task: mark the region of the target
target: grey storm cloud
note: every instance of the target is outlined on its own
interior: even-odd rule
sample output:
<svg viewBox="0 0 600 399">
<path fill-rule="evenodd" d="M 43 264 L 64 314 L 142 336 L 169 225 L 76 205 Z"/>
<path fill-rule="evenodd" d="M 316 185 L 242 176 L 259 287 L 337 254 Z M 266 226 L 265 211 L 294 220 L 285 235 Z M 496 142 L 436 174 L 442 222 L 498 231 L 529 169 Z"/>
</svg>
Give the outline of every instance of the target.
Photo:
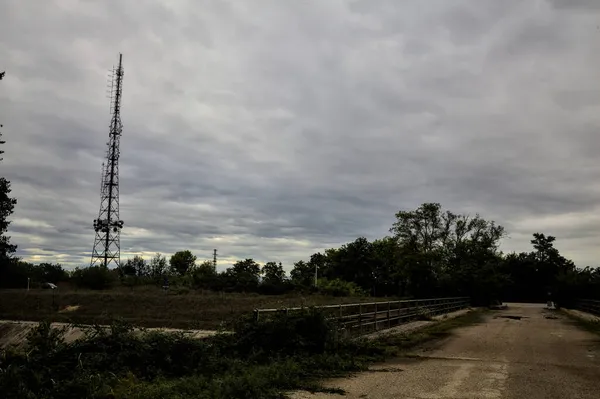
<svg viewBox="0 0 600 399">
<path fill-rule="evenodd" d="M 559 249 L 581 266 L 598 264 L 600 229 L 600 173 L 596 159 L 600 141 L 600 79 L 600 7 L 598 1 L 395 1 L 391 0 L 233 1 L 58 1 L 30 2 L 7 0 L 0 15 L 0 69 L 8 71 L 0 86 L 0 117 L 6 142 L 2 173 L 10 180 L 18 202 L 10 232 L 22 258 L 33 261 L 58 261 L 70 267 L 88 264 L 93 238 L 91 223 L 99 208 L 100 169 L 108 139 L 109 105 L 105 95 L 106 74 L 122 51 L 125 65 L 121 162 L 122 257 L 190 249 L 201 259 L 208 259 L 217 247 L 224 267 L 249 256 L 261 262 L 282 261 L 287 268 L 312 253 L 364 236 L 372 239 L 386 235 L 398 210 L 414 209 L 424 202 L 440 202 L 446 209 L 484 216 L 506 227 L 510 236 L 502 243 L 505 251 L 529 250 L 531 234 L 538 231 L 557 236 Z"/>
</svg>

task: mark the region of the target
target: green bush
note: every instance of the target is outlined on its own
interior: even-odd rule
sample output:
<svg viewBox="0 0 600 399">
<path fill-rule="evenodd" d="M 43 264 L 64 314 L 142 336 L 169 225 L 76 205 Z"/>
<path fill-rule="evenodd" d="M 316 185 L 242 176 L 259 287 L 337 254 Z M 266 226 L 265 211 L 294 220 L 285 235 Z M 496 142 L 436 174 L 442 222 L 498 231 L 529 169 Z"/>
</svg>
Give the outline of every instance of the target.
<svg viewBox="0 0 600 399">
<path fill-rule="evenodd" d="M 78 268 L 72 273 L 71 280 L 78 288 L 84 288 L 98 290 L 108 289 L 112 287 L 118 279 L 117 272 L 101 266 L 90 266 L 82 269 Z"/>
<path fill-rule="evenodd" d="M 322 293 L 322 294 L 340 297 L 343 296 L 367 296 L 367 294 L 361 287 L 354 283 L 339 279 L 335 279 L 329 280 L 324 278 L 318 280 L 318 291 Z"/>
<path fill-rule="evenodd" d="M 313 354 L 322 353 L 334 347 L 336 334 L 333 326 L 319 310 L 310 308 L 288 315 L 281 313 L 256 322 L 253 318 L 241 319 L 234 327 L 237 350 L 244 354 L 262 352 L 270 355 L 283 353 L 288 354 L 309 353 Z"/>
</svg>

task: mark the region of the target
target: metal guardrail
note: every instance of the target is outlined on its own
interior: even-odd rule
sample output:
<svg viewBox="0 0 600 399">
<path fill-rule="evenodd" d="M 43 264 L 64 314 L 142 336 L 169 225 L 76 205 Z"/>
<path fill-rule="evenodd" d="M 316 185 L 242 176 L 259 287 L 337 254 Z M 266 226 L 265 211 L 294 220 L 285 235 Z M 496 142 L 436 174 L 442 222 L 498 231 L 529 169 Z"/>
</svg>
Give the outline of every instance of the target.
<svg viewBox="0 0 600 399">
<path fill-rule="evenodd" d="M 324 312 L 325 316 L 338 324 L 339 328 L 349 335 L 360 335 L 389 328 L 417 319 L 447 313 L 465 308 L 470 305 L 470 299 L 466 297 L 454 297 L 450 298 L 441 298 L 362 303 L 317 306 L 313 307 Z M 294 308 L 270 309 L 255 309 L 254 314 L 255 320 L 281 313 L 288 314 L 306 309 L 306 307 L 296 307 Z"/>
<path fill-rule="evenodd" d="M 597 300 L 579 299 L 575 303 L 576 309 L 593 314 L 598 315 L 600 316 L 600 301 Z"/>
</svg>

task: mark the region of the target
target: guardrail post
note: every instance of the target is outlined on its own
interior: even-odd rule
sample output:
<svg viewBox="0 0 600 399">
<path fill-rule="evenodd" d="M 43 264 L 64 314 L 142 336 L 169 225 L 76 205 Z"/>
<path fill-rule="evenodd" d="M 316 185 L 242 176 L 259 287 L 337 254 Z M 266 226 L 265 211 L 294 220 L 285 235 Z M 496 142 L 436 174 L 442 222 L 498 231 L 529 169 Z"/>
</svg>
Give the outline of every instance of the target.
<svg viewBox="0 0 600 399">
<path fill-rule="evenodd" d="M 362 304 L 359 304 L 359 334 L 362 334 L 363 329 L 362 326 Z"/>
<path fill-rule="evenodd" d="M 254 320 L 257 321 L 259 320 L 259 314 L 260 310 L 259 309 L 255 309 L 254 312 Z"/>
<path fill-rule="evenodd" d="M 388 301 L 387 304 L 387 327 L 389 328 L 391 327 L 390 312 L 391 302 Z"/>
<path fill-rule="evenodd" d="M 375 331 L 379 331 L 379 315 L 377 313 L 378 309 L 379 310 L 377 306 L 377 302 L 375 302 Z"/>
</svg>

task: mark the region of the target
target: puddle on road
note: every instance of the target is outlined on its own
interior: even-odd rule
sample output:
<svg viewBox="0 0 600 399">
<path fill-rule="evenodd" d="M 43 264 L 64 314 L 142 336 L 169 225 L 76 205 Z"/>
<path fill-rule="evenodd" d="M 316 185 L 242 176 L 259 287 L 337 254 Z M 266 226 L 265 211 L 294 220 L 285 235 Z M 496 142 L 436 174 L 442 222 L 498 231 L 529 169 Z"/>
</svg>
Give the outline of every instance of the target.
<svg viewBox="0 0 600 399">
<path fill-rule="evenodd" d="M 529 318 L 526 316 L 508 315 L 501 315 L 493 317 L 496 318 L 503 318 L 515 320 L 520 320 L 524 318 Z"/>
</svg>

